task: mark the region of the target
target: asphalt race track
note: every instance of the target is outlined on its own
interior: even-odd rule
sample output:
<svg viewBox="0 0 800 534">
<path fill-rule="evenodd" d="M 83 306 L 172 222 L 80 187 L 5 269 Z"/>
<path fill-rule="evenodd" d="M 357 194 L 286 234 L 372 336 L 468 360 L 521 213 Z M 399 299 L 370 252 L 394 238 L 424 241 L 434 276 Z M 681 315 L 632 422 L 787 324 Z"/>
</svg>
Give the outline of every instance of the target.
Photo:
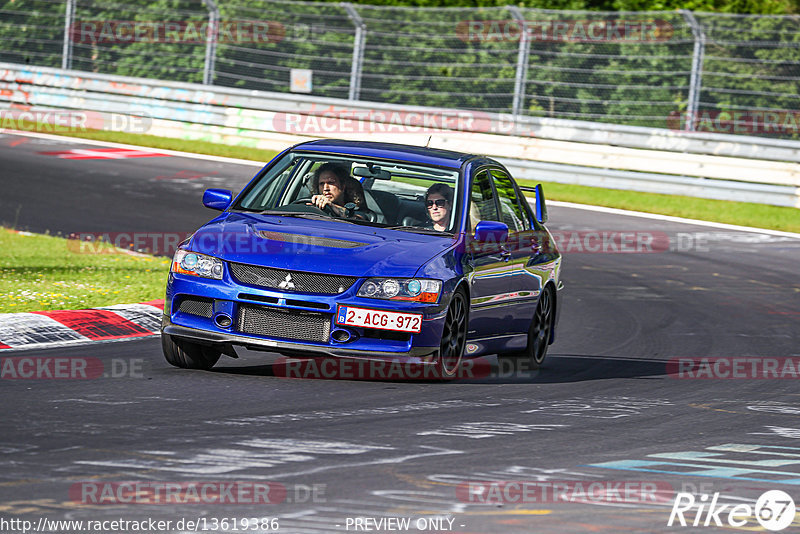
<svg viewBox="0 0 800 534">
<path fill-rule="evenodd" d="M 783 490 L 800 505 L 800 264 L 800 239 L 551 206 L 549 229 L 574 240 L 564 251 L 562 309 L 559 336 L 540 372 L 501 367 L 494 356 L 486 359 L 490 372 L 449 383 L 417 381 L 284 378 L 274 365 L 278 355 L 240 351 L 240 360 L 225 358 L 210 372 L 179 370 L 165 363 L 157 338 L 35 351 L 4 352 L 0 357 L 96 358 L 103 361 L 105 375 L 93 380 L 0 380 L 0 519 L 41 520 L 171 520 L 165 531 L 274 532 L 265 519 L 278 518 L 278 533 L 358 532 L 577 533 L 764 531 L 754 516 L 757 498 L 769 490 Z M 257 168 L 175 157 L 69 160 L 39 153 L 93 147 L 7 135 L 0 138 L 0 219 L 34 232 L 130 231 L 190 231 L 214 215 L 200 204 L 204 187 L 241 188 Z M 269 499 L 225 498 L 151 505 L 161 487 L 236 484 L 246 488 L 270 486 Z M 642 231 L 664 246 L 651 253 L 618 253 L 587 241 L 586 232 L 616 233 Z M 667 526 L 678 492 L 695 493 L 696 505 L 683 513 L 688 526 Z M 122 482 L 142 484 L 140 492 L 114 493 Z M 728 516 L 733 505 L 747 505 L 754 513 Z M 103 491 L 118 499 L 110 504 L 96 503 Z M 716 493 L 715 509 L 728 506 L 716 516 L 706 514 Z M 799 516 L 782 532 L 800 532 Z M 677 360 L 692 358 L 700 364 L 686 367 Z M 735 528 L 727 523 L 738 518 L 746 522 Z M 205 518 L 199 529 L 185 524 Z M 112 524 L 104 532 L 128 531 Z"/>
<path fill-rule="evenodd" d="M 4 225 L 35 232 L 62 234 L 89 232 L 190 232 L 211 218 L 200 202 L 204 188 L 223 186 L 230 189 L 241 189 L 257 171 L 257 166 L 229 165 L 196 159 L 168 157 L 139 157 L 112 159 L 67 159 L 40 153 L 73 150 L 88 150 L 87 157 L 104 155 L 97 146 L 2 134 L 0 138 L 0 177 L 4 190 L 0 198 L 0 220 Z M 112 152 L 109 157 L 119 155 Z"/>
</svg>

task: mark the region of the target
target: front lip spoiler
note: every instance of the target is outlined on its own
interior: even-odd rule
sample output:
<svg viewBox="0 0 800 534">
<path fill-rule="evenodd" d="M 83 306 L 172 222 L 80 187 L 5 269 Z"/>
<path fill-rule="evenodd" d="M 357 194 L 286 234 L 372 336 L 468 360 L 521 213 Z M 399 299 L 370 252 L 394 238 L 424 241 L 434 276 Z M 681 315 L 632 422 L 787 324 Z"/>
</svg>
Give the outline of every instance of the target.
<svg viewBox="0 0 800 534">
<path fill-rule="evenodd" d="M 161 329 L 162 335 L 165 334 L 208 344 L 237 345 L 260 350 L 269 350 L 274 352 L 296 356 L 308 353 L 312 356 L 323 355 L 346 358 L 376 360 L 393 360 L 402 359 L 407 362 L 412 363 L 428 364 L 433 363 L 432 355 L 439 349 L 432 347 L 416 347 L 407 352 L 379 352 L 327 347 L 307 344 L 300 342 L 277 341 L 238 335 L 213 332 L 181 326 L 170 323 L 165 320 Z"/>
</svg>

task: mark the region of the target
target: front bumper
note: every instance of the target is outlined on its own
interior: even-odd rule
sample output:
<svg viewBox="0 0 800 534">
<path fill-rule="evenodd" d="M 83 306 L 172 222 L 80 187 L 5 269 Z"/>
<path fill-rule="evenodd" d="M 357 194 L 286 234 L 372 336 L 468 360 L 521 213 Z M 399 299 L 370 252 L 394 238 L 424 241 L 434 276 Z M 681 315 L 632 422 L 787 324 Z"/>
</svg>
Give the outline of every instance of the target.
<svg viewBox="0 0 800 534">
<path fill-rule="evenodd" d="M 330 356 L 359 359 L 380 360 L 393 360 L 402 359 L 409 363 L 431 363 L 435 352 L 431 347 L 413 347 L 407 352 L 388 352 L 328 347 L 312 344 L 264 339 L 232 334 L 226 334 L 195 329 L 171 324 L 165 315 L 161 333 L 203 344 L 241 346 L 247 349 L 276 352 L 288 356 Z"/>
<path fill-rule="evenodd" d="M 234 351 L 225 349 L 232 346 L 241 346 L 249 349 L 274 352 L 289 356 L 329 355 L 339 357 L 429 363 L 439 348 L 446 309 L 445 303 L 431 304 L 381 301 L 356 297 L 358 283 L 345 292 L 335 295 L 315 295 L 260 288 L 239 283 L 227 275 L 221 280 L 200 279 L 170 272 L 167 288 L 161 333 L 201 343 L 218 345 L 225 354 L 234 355 Z M 423 314 L 421 333 L 405 334 L 337 325 L 334 320 L 338 304 Z M 253 321 L 242 320 L 242 309 L 248 313 L 264 311 L 270 324 L 256 332 L 251 330 Z M 181 304 L 190 299 L 205 299 L 208 303 L 205 312 L 187 308 Z M 354 335 L 345 342 L 334 340 L 332 333 L 345 329 Z M 224 327 L 214 320 L 221 313 L 231 318 L 231 325 Z M 316 333 L 308 336 L 314 328 Z"/>
</svg>

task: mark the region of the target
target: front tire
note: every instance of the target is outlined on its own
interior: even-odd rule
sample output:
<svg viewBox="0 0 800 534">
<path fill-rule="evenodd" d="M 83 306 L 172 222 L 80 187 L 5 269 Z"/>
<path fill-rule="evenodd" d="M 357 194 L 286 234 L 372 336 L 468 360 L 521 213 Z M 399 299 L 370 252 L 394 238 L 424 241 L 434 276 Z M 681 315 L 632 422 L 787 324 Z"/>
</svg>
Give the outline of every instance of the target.
<svg viewBox="0 0 800 534">
<path fill-rule="evenodd" d="M 167 334 L 162 334 L 161 338 L 162 342 L 162 351 L 167 362 L 176 367 L 190 369 L 200 369 L 207 370 L 212 368 L 220 358 L 221 352 L 209 346 L 193 343 L 183 339 L 179 339 Z"/>
<path fill-rule="evenodd" d="M 451 379 L 456 377 L 461 363 L 466 344 L 468 321 L 468 309 L 466 293 L 459 287 L 454 294 L 449 305 L 446 317 L 439 350 L 435 363 L 436 369 L 436 376 L 442 379 Z"/>
</svg>

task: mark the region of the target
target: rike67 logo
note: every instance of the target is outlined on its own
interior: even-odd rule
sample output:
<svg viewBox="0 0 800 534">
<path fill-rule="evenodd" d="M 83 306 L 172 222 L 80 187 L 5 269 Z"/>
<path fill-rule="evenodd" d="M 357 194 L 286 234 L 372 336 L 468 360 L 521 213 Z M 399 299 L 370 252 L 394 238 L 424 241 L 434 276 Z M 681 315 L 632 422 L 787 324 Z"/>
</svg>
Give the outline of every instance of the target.
<svg viewBox="0 0 800 534">
<path fill-rule="evenodd" d="M 762 494 L 756 502 L 755 507 L 744 503 L 734 504 L 719 504 L 720 493 L 714 493 L 709 500 L 709 495 L 704 494 L 697 497 L 691 493 L 681 492 L 676 495 L 667 526 L 718 527 L 730 526 L 735 528 L 754 527 L 753 518 L 764 529 L 775 532 L 783 530 L 793 523 L 796 513 L 795 503 L 791 496 L 780 490 L 770 490 Z"/>
</svg>

